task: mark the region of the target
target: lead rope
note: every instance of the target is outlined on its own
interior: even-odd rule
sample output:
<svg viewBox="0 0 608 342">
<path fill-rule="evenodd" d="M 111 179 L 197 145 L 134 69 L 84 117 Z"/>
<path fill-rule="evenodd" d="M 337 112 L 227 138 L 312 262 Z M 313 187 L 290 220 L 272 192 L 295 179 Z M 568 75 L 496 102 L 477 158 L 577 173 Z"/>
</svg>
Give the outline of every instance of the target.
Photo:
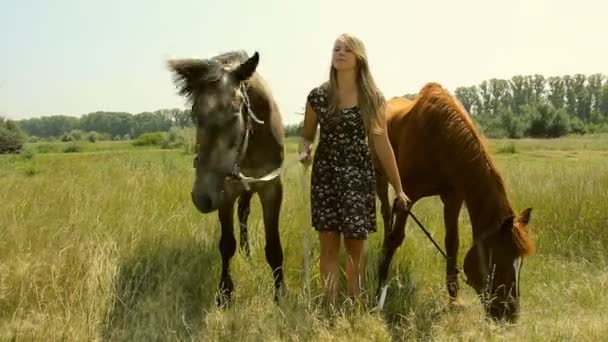
<svg viewBox="0 0 608 342">
<path fill-rule="evenodd" d="M 447 263 L 448 258 L 446 254 L 433 238 L 426 228 L 422 224 L 411 211 L 411 208 L 405 209 L 400 209 L 397 205 L 397 199 L 395 199 L 392 207 L 391 214 L 389 220 L 389 228 L 392 229 L 394 220 L 398 210 L 400 210 L 404 212 L 411 217 L 425 234 L 444 258 Z M 379 299 L 377 309 L 382 310 L 383 309 L 387 295 L 388 285 L 388 281 L 382 288 L 381 294 Z M 466 282 L 466 278 L 462 280 Z M 459 269 L 459 274 L 462 274 Z"/>
<path fill-rule="evenodd" d="M 304 290 L 306 295 L 310 296 L 310 257 L 309 253 L 310 253 L 311 232 L 308 225 L 304 225 L 305 229 L 304 236 L 303 252 L 304 262 Z M 308 167 L 305 163 L 302 167 L 300 174 L 300 179 L 302 194 L 307 196 L 307 188 L 306 184 Z M 304 152 L 298 155 L 299 161 L 303 160 L 306 156 L 308 155 Z"/>
</svg>

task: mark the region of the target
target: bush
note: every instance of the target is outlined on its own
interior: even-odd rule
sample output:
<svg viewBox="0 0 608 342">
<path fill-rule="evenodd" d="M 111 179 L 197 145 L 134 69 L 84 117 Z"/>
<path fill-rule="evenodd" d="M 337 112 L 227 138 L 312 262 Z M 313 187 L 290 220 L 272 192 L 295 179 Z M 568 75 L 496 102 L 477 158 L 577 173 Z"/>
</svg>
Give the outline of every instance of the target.
<svg viewBox="0 0 608 342">
<path fill-rule="evenodd" d="M 608 123 L 605 123 L 601 124 L 590 124 L 588 125 L 588 129 L 589 133 L 604 133 L 608 132 Z"/>
<path fill-rule="evenodd" d="M 509 143 L 504 145 L 497 148 L 497 154 L 513 154 L 517 153 L 517 149 L 515 144 L 512 142 Z"/>
<path fill-rule="evenodd" d="M 66 153 L 82 152 L 80 151 L 82 150 L 81 146 L 75 143 L 70 143 L 65 147 L 63 151 Z"/>
<path fill-rule="evenodd" d="M 587 126 L 580 118 L 574 116 L 570 118 L 570 123 L 571 133 L 576 134 L 582 135 L 587 134 L 589 130 Z"/>
<path fill-rule="evenodd" d="M 47 153 L 56 153 L 60 152 L 58 145 L 53 144 L 49 143 L 41 143 L 35 146 L 35 151 L 42 154 Z"/>
<path fill-rule="evenodd" d="M 570 118 L 565 110 L 561 109 L 562 110 L 556 110 L 554 115 L 553 120 L 549 126 L 547 134 L 549 137 L 553 137 L 555 138 L 563 136 L 569 134 L 571 130 L 570 122 Z"/>
<path fill-rule="evenodd" d="M 22 150 L 25 139 L 25 135 L 17 125 L 13 122 L 0 117 L 0 154 L 13 153 L 18 153 Z"/>
<path fill-rule="evenodd" d="M 60 140 L 63 142 L 68 142 L 76 140 L 72 135 L 71 133 L 64 133 L 61 138 Z"/>
<path fill-rule="evenodd" d="M 81 141 L 85 140 L 85 133 L 81 130 L 75 129 L 68 132 L 67 132 L 62 135 L 60 140 L 63 142 L 77 141 Z"/>
<path fill-rule="evenodd" d="M 508 138 L 517 139 L 524 137 L 526 131 L 529 125 L 529 121 L 527 116 L 523 115 L 516 115 L 507 107 L 501 104 L 500 104 L 497 111 L 502 125 Z"/>
<path fill-rule="evenodd" d="M 162 132 L 150 132 L 148 133 L 144 133 L 139 136 L 132 144 L 135 146 L 161 146 L 164 140 L 165 134 Z"/>
<path fill-rule="evenodd" d="M 494 116 L 490 117 L 484 116 L 476 120 L 481 128 L 480 130 L 485 137 L 492 138 L 506 138 L 508 135 L 507 131 L 504 126 L 502 122 L 502 118 L 498 116 Z"/>
<path fill-rule="evenodd" d="M 93 131 L 91 132 L 89 132 L 87 136 L 87 140 L 92 143 L 94 143 L 98 141 L 99 139 L 99 134 L 97 132 Z"/>
<path fill-rule="evenodd" d="M 195 133 L 193 128 L 182 128 L 172 127 L 166 135 L 164 140 L 162 144 L 162 148 L 169 149 L 184 147 L 185 150 L 192 150 L 194 143 L 194 137 Z"/>
<path fill-rule="evenodd" d="M 26 148 L 21 151 L 21 157 L 25 160 L 31 160 L 35 157 L 36 153 L 36 151 L 32 148 Z"/>
<path fill-rule="evenodd" d="M 530 126 L 528 130 L 528 134 L 533 137 L 545 138 L 549 137 L 554 138 L 566 135 L 571 132 L 570 119 L 566 111 L 562 109 L 556 110 L 551 104 L 533 104 L 526 106 L 525 111 L 531 119 Z"/>
</svg>

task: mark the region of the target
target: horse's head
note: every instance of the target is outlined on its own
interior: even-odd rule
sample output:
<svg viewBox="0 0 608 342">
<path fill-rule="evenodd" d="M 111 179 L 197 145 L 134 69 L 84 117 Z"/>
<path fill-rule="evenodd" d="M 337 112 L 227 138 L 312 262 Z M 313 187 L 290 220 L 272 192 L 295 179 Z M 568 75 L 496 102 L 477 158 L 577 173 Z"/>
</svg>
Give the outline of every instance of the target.
<svg viewBox="0 0 608 342">
<path fill-rule="evenodd" d="M 255 72 L 259 62 L 259 56 L 257 52 L 239 64 L 227 59 L 223 63 L 222 59 L 182 59 L 169 61 L 169 68 L 175 74 L 176 82 L 180 88 L 180 94 L 187 96 L 192 104 L 192 116 L 196 129 L 197 152 L 194 162 L 196 175 L 192 190 L 192 200 L 197 209 L 205 214 L 217 209 L 224 200 L 224 181 L 226 177 L 238 174 L 236 168 L 243 156 L 247 145 L 249 100 L 243 85 Z"/>
<path fill-rule="evenodd" d="M 519 286 L 519 276 L 523 262 L 523 257 L 534 253 L 534 245 L 529 237 L 526 227 L 530 219 L 531 208 L 527 208 L 517 218 L 511 216 L 507 218 L 500 224 L 499 229 L 495 229 L 477 239 L 465 257 L 463 268 L 467 278 L 467 283 L 474 288 L 484 304 L 487 315 L 496 320 L 505 320 L 512 323 L 516 322 L 519 312 L 519 301 L 520 297 Z"/>
</svg>

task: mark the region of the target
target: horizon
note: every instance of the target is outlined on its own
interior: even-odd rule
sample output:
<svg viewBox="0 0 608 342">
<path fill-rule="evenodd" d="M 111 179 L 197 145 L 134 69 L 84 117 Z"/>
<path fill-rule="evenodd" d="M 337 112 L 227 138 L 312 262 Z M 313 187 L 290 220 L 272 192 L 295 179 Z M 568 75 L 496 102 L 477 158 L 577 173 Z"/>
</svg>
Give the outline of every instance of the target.
<svg viewBox="0 0 608 342">
<path fill-rule="evenodd" d="M 55 115 L 78 116 L 99 111 L 137 113 L 177 108 L 187 109 L 185 98 L 179 96 L 164 62 L 171 57 L 191 57 L 206 58 L 231 50 L 244 50 L 251 55 L 255 50 L 260 53 L 259 73 L 268 81 L 277 101 L 286 125 L 299 122 L 308 92 L 327 78 L 333 42 L 340 33 L 348 32 L 362 39 L 366 47 L 373 76 L 386 98 L 417 92 L 427 82 L 438 82 L 451 91 L 460 86 L 472 86 L 493 78 L 509 80 L 512 76 L 540 74 L 546 77 L 580 74 L 608 74 L 608 46 L 601 44 L 608 32 L 603 20 L 608 4 L 599 1 L 583 0 L 571 5 L 566 1 L 515 1 L 507 5 L 474 0 L 457 3 L 446 2 L 409 5 L 398 1 L 384 1 L 382 5 L 368 6 L 362 1 L 337 1 L 321 5 L 321 1 L 291 4 L 271 0 L 265 4 L 231 1 L 207 4 L 203 1 L 184 1 L 179 4 L 148 4 L 140 0 L 122 4 L 115 0 L 85 4 L 60 0 L 53 3 L 14 3 L 0 14 L 0 36 L 3 42 L 3 61 L 0 65 L 0 114 L 12 120 Z M 408 39 L 408 44 L 398 42 Z"/>
</svg>

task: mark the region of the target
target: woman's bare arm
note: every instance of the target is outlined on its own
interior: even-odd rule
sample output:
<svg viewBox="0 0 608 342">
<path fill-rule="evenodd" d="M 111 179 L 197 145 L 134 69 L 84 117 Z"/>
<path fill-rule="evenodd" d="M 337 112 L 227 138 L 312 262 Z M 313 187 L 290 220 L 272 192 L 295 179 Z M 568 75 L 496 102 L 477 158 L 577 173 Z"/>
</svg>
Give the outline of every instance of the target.
<svg viewBox="0 0 608 342">
<path fill-rule="evenodd" d="M 305 109 L 304 118 L 303 131 L 301 135 L 299 144 L 298 153 L 300 154 L 302 161 L 306 164 L 310 163 L 311 159 L 311 153 L 312 145 L 314 141 L 316 134 L 318 122 L 316 112 L 312 108 L 312 107 L 308 101 Z M 307 154 L 303 159 L 302 156 L 305 152 Z"/>
</svg>

